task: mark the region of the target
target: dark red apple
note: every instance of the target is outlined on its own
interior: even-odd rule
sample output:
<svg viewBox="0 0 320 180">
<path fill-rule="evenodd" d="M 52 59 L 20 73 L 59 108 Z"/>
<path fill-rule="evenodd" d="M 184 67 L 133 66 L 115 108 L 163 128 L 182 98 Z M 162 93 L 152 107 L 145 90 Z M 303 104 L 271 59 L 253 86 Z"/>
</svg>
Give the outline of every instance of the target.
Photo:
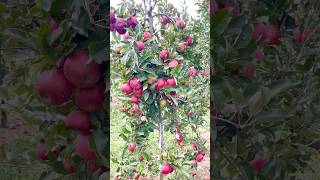
<svg viewBox="0 0 320 180">
<path fill-rule="evenodd" d="M 169 21 L 169 18 L 166 16 L 162 16 L 161 21 L 162 26 L 163 25 L 167 25 Z"/>
<path fill-rule="evenodd" d="M 115 28 L 119 34 L 125 34 L 127 25 L 126 21 L 122 18 L 117 18 L 115 24 Z"/>
<path fill-rule="evenodd" d="M 185 40 L 184 41 L 188 44 L 186 45 L 191 46 L 193 43 L 193 38 L 190 36 L 186 36 Z"/>
<path fill-rule="evenodd" d="M 137 18 L 133 16 L 132 16 L 127 19 L 127 23 L 128 27 L 131 27 L 133 29 L 137 26 L 138 22 Z"/>
<path fill-rule="evenodd" d="M 67 102 L 70 98 L 72 94 L 73 85 L 66 79 L 62 71 L 57 69 L 52 69 L 54 70 L 48 70 L 43 72 L 39 75 L 37 80 L 36 83 L 36 89 L 38 94 L 43 102 L 48 105 L 58 106 L 63 104 Z"/>
<path fill-rule="evenodd" d="M 265 38 L 265 43 L 269 45 L 276 45 L 281 43 L 280 38 L 280 31 L 278 27 L 274 25 L 272 25 L 268 27 L 267 31 L 266 40 Z"/>
<path fill-rule="evenodd" d="M 79 88 L 88 88 L 94 86 L 102 76 L 103 66 L 102 64 L 97 64 L 94 59 L 89 63 L 88 64 L 89 57 L 89 53 L 87 49 L 82 49 L 84 50 L 79 50 L 69 55 L 65 62 L 64 67 L 64 74 L 66 78 L 67 79 L 75 86 Z"/>
<path fill-rule="evenodd" d="M 76 166 L 75 165 L 70 163 L 64 162 L 64 166 L 65 170 L 69 173 L 73 173 L 76 172 Z"/>
<path fill-rule="evenodd" d="M 56 30 L 57 28 L 58 30 L 59 25 L 57 21 L 56 20 L 52 18 L 50 21 L 49 27 L 50 25 L 50 31 L 52 32 Z"/>
<path fill-rule="evenodd" d="M 134 96 L 136 96 L 138 98 L 142 97 L 143 93 L 143 89 L 141 88 L 139 89 L 134 89 L 133 92 Z"/>
<path fill-rule="evenodd" d="M 258 46 L 252 56 L 257 62 L 260 62 L 263 58 L 264 57 L 263 50 L 260 48 Z"/>
<path fill-rule="evenodd" d="M 87 160 L 95 159 L 96 157 L 96 155 L 93 149 L 91 149 L 89 142 L 89 135 L 85 135 L 81 133 L 79 133 L 76 138 L 74 143 L 75 145 L 75 154 L 79 155 L 82 159 Z"/>
<path fill-rule="evenodd" d="M 265 154 L 259 155 L 261 154 L 256 154 L 254 159 L 250 161 L 250 164 L 253 169 L 255 173 L 255 174 L 259 174 L 263 169 L 266 164 L 267 164 L 268 158 Z"/>
<path fill-rule="evenodd" d="M 48 151 L 44 140 L 39 140 L 36 147 L 36 154 L 38 159 L 41 160 L 48 160 Z"/>
<path fill-rule="evenodd" d="M 261 44 L 262 43 L 266 40 L 268 32 L 268 26 L 264 23 L 259 21 L 255 23 L 254 24 L 253 26 L 252 37 L 255 41 L 256 39 L 257 44 Z"/>
<path fill-rule="evenodd" d="M 64 121 L 66 126 L 67 127 L 72 129 L 79 130 L 83 133 L 85 134 L 89 134 L 90 133 L 91 123 L 89 115 L 87 112 L 78 110 L 75 110 L 70 113 L 69 114 Z"/>
<path fill-rule="evenodd" d="M 104 102 L 105 96 L 105 90 L 106 86 L 103 80 L 101 82 L 90 88 L 83 89 L 77 88 L 74 91 L 74 99 L 77 106 L 81 109 L 88 112 L 95 112 L 102 111 L 103 109 Z"/>
</svg>

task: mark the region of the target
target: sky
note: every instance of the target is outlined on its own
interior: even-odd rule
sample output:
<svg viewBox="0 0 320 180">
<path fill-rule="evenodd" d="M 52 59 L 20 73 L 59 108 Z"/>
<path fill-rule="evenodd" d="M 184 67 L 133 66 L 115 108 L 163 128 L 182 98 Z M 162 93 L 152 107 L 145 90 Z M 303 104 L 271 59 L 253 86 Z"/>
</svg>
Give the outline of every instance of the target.
<svg viewBox="0 0 320 180">
<path fill-rule="evenodd" d="M 187 6 L 188 10 L 187 10 L 191 17 L 192 16 L 194 18 L 198 17 L 197 16 L 197 11 L 198 7 L 195 5 L 195 1 L 191 0 L 186 0 L 187 3 L 185 3 L 189 6 Z M 168 0 L 168 2 L 172 4 L 180 11 L 182 10 L 181 3 L 182 5 L 184 0 Z M 111 6 L 116 8 L 119 1 L 117 0 L 111 0 L 110 3 Z M 140 3 L 143 1 L 141 0 L 136 0 L 136 2 Z"/>
</svg>

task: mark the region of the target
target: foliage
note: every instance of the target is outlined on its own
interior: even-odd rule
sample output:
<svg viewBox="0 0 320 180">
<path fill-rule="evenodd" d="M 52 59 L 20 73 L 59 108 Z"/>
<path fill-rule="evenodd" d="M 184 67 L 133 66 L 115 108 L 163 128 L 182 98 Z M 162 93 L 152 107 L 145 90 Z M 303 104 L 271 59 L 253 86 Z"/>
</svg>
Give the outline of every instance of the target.
<svg viewBox="0 0 320 180">
<path fill-rule="evenodd" d="M 217 4 L 231 2 L 217 0 L 212 2 L 211 29 L 211 48 L 213 76 L 211 80 L 212 105 L 214 109 L 212 113 L 212 121 L 214 148 L 214 156 L 211 173 L 215 177 L 241 177 L 245 179 L 291 179 L 296 177 L 297 172 L 304 172 L 308 169 L 315 171 L 317 167 L 310 167 L 309 162 L 318 153 L 319 145 L 319 80 L 318 41 L 319 3 L 315 1 L 253 1 L 233 1 L 231 8 L 217 8 Z M 261 39 L 254 39 L 255 24 L 263 21 L 269 28 L 274 24 L 275 29 L 279 29 L 280 43 L 261 43 Z M 257 154 L 265 154 L 268 158 L 266 163 L 260 171 L 254 172 L 253 160 Z M 295 34 L 295 27 L 308 38 L 301 41 Z M 262 51 L 261 58 L 255 54 L 258 47 Z M 311 33 L 304 33 L 310 28 Z M 234 10 L 238 11 L 237 15 L 233 14 Z"/>
</svg>

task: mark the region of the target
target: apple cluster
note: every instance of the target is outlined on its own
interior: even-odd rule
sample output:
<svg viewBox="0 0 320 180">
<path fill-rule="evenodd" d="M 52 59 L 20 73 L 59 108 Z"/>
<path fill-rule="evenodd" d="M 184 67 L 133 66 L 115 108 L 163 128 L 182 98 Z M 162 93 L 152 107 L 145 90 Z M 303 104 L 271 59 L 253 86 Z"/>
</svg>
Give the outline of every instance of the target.
<svg viewBox="0 0 320 180">
<path fill-rule="evenodd" d="M 74 140 L 74 144 L 73 154 L 78 156 L 86 162 L 88 172 L 105 171 L 106 167 L 98 163 L 96 153 L 89 145 L 89 138 L 94 127 L 91 120 L 90 113 L 103 111 L 104 105 L 105 83 L 102 79 L 103 69 L 103 65 L 96 63 L 94 59 L 90 61 L 88 49 L 81 49 L 73 52 L 66 57 L 62 57 L 54 68 L 49 70 L 46 70 L 39 74 L 35 85 L 37 93 L 44 104 L 53 107 L 58 107 L 63 106 L 72 101 L 76 105 L 73 111 L 68 114 L 64 121 L 65 126 L 73 131 L 77 134 Z M 61 152 L 66 148 L 62 146 L 54 149 L 53 154 L 63 162 L 67 172 L 72 173 L 77 171 L 77 165 L 66 160 L 59 156 Z M 48 150 L 44 139 L 39 139 L 36 149 L 37 157 L 41 160 L 48 160 Z"/>
</svg>

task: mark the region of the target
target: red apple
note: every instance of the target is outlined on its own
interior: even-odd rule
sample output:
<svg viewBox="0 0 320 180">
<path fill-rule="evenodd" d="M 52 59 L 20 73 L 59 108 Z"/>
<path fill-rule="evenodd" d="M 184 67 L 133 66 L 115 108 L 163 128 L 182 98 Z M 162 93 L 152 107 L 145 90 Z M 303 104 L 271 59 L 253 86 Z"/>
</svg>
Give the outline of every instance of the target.
<svg viewBox="0 0 320 180">
<path fill-rule="evenodd" d="M 136 96 L 138 98 L 142 97 L 143 93 L 143 89 L 141 88 L 139 89 L 135 89 L 133 90 L 134 96 Z"/>
<path fill-rule="evenodd" d="M 127 82 L 125 85 L 124 83 L 121 87 L 122 94 L 123 93 L 127 95 L 130 95 L 133 91 L 133 90 L 129 84 Z"/>
<path fill-rule="evenodd" d="M 145 47 L 143 42 L 139 41 L 137 42 L 136 42 L 138 50 L 138 52 L 142 52 L 144 48 Z"/>
<path fill-rule="evenodd" d="M 143 35 L 144 41 L 147 41 L 151 39 L 152 37 L 151 33 L 149 32 L 144 32 Z"/>
<path fill-rule="evenodd" d="M 162 26 L 163 25 L 167 25 L 169 21 L 169 18 L 166 16 L 162 16 L 161 21 Z"/>
<path fill-rule="evenodd" d="M 115 28 L 119 34 L 123 34 L 127 31 L 124 29 L 128 26 L 127 25 L 126 21 L 122 18 L 117 18 L 115 24 Z"/>
<path fill-rule="evenodd" d="M 57 69 L 52 69 L 54 70 L 48 70 L 43 72 L 39 75 L 37 80 L 36 83 L 36 89 L 38 94 L 43 102 L 48 105 L 58 106 L 63 104 L 67 102 L 70 98 L 72 94 L 72 91 L 73 87 L 70 82 L 66 79 L 62 71 Z"/>
<path fill-rule="evenodd" d="M 184 21 L 180 19 L 177 19 L 175 24 L 178 29 L 184 29 L 185 27 L 186 26 Z"/>
<path fill-rule="evenodd" d="M 65 62 L 63 71 L 66 78 L 67 79 L 75 86 L 79 88 L 88 88 L 94 86 L 102 76 L 103 66 L 102 64 L 97 64 L 94 59 L 89 63 L 88 64 L 89 56 L 89 52 L 87 49 L 83 49 L 75 52 L 68 56 L 68 57 Z"/>
<path fill-rule="evenodd" d="M 49 26 L 50 26 L 50 31 L 52 32 L 56 30 L 57 28 L 58 30 L 59 25 L 57 21 L 55 19 L 51 18 Z"/>
<path fill-rule="evenodd" d="M 64 166 L 65 170 L 69 173 L 73 173 L 76 172 L 76 166 L 75 165 L 70 163 L 64 162 Z"/>
<path fill-rule="evenodd" d="M 198 162 L 202 162 L 204 157 L 204 155 L 200 153 L 198 155 L 197 153 L 196 160 Z"/>
<path fill-rule="evenodd" d="M 267 163 L 268 159 L 266 155 L 265 154 L 259 155 L 261 154 L 256 154 L 254 159 L 250 161 L 250 164 L 256 174 L 258 174 L 262 171 L 264 167 Z"/>
<path fill-rule="evenodd" d="M 263 43 L 266 39 L 268 31 L 268 29 L 267 25 L 262 22 L 257 21 L 259 22 L 254 23 L 253 27 L 252 36 L 253 39 L 256 40 L 257 44 L 259 44 Z"/>
<path fill-rule="evenodd" d="M 161 171 L 162 174 L 168 174 L 173 172 L 174 170 L 174 169 L 169 163 L 165 162 L 163 164 L 163 169 Z"/>
<path fill-rule="evenodd" d="M 129 32 L 126 33 L 122 36 L 126 39 L 129 39 L 130 37 L 130 36 Z"/>
<path fill-rule="evenodd" d="M 170 78 L 166 80 L 166 85 L 169 86 L 174 87 L 178 84 L 176 84 L 176 79 L 174 78 Z"/>
<path fill-rule="evenodd" d="M 183 54 L 186 52 L 187 47 L 185 43 L 181 43 L 177 46 L 176 50 L 178 53 Z"/>
<path fill-rule="evenodd" d="M 198 148 L 198 144 L 199 143 L 195 142 L 193 144 L 194 149 L 197 149 Z"/>
<path fill-rule="evenodd" d="M 74 143 L 75 145 L 75 154 L 79 155 L 82 159 L 87 160 L 95 159 L 96 157 L 95 153 L 93 149 L 91 149 L 89 142 L 89 135 L 85 135 L 81 133 L 79 133 L 76 138 Z"/>
<path fill-rule="evenodd" d="M 158 90 L 162 90 L 165 85 L 166 85 L 166 81 L 161 78 L 158 78 L 157 81 L 156 89 Z"/>
<path fill-rule="evenodd" d="M 193 38 L 190 36 L 186 36 L 185 40 L 184 41 L 188 44 L 186 45 L 191 46 L 193 43 Z"/>
<path fill-rule="evenodd" d="M 134 179 L 137 179 L 135 180 L 139 179 L 140 175 L 140 174 L 136 172 L 134 175 Z"/>
<path fill-rule="evenodd" d="M 269 45 L 276 45 L 281 43 L 280 38 L 280 31 L 278 27 L 274 25 L 272 25 L 268 27 L 267 31 L 266 40 L 265 38 L 265 43 Z"/>
<path fill-rule="evenodd" d="M 136 77 L 132 78 L 129 82 L 129 84 L 133 90 L 136 90 L 141 88 L 142 86 L 142 82 L 137 78 Z"/>
<path fill-rule="evenodd" d="M 79 130 L 84 134 L 88 134 L 90 133 L 91 123 L 89 115 L 87 112 L 78 110 L 75 110 L 70 113 L 69 114 L 64 121 L 64 122 L 66 126 L 67 127 L 72 129 Z"/>
<path fill-rule="evenodd" d="M 95 112 L 102 111 L 103 109 L 104 102 L 105 96 L 105 90 L 106 86 L 104 81 L 101 81 L 101 82 L 90 88 L 83 89 L 77 88 L 74 91 L 74 99 L 76 104 L 79 108 L 88 112 Z"/>
<path fill-rule="evenodd" d="M 164 50 L 160 51 L 160 56 L 159 54 L 160 58 L 160 59 L 164 60 L 169 58 L 170 55 L 169 50 L 168 52 L 165 48 Z"/>
<path fill-rule="evenodd" d="M 136 114 L 140 116 L 141 114 L 141 112 L 139 108 L 139 104 L 133 104 L 133 109 L 136 113 Z"/>
<path fill-rule="evenodd" d="M 137 25 L 138 23 L 138 19 L 137 21 L 136 17 L 132 16 L 127 19 L 127 23 L 128 27 L 130 27 L 134 29 Z"/>
<path fill-rule="evenodd" d="M 189 111 L 188 114 L 191 118 L 193 116 L 193 112 L 191 111 Z"/>
<path fill-rule="evenodd" d="M 38 159 L 41 160 L 48 160 L 48 151 L 44 140 L 39 140 L 36 147 L 36 154 Z"/>
<path fill-rule="evenodd" d="M 134 103 L 139 104 L 139 99 L 137 97 L 133 96 L 132 96 L 130 100 L 133 104 Z"/>
<path fill-rule="evenodd" d="M 251 80 L 254 76 L 256 71 L 255 67 L 245 67 L 244 69 L 243 67 L 242 73 L 243 75 L 246 79 Z"/>
<path fill-rule="evenodd" d="M 136 148 L 136 144 L 129 144 L 128 147 L 129 150 L 132 154 L 134 152 Z"/>
<path fill-rule="evenodd" d="M 169 62 L 168 65 L 169 68 L 174 68 L 178 66 L 179 64 L 180 63 L 176 60 L 173 60 Z"/>
</svg>

